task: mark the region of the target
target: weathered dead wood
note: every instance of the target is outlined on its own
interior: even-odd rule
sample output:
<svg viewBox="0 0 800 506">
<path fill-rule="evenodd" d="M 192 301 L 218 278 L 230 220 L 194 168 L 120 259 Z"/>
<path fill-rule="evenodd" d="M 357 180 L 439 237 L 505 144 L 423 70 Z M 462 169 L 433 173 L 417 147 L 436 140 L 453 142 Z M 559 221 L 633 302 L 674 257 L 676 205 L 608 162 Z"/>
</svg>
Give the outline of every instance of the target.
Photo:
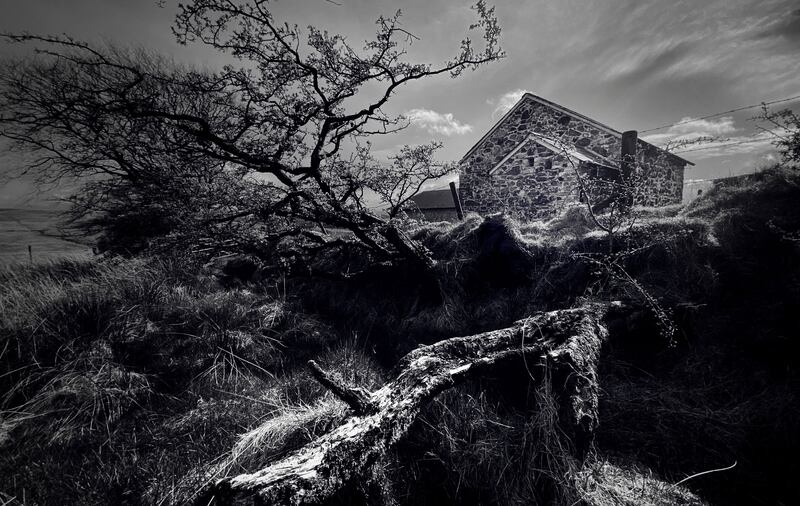
<svg viewBox="0 0 800 506">
<path fill-rule="evenodd" d="M 220 480 L 199 500 L 203 504 L 280 504 L 297 505 L 322 503 L 347 485 L 367 485 L 371 480 L 374 469 L 379 468 L 389 449 L 404 436 L 422 408 L 437 395 L 459 383 L 482 374 L 500 365 L 535 358 L 549 359 L 572 369 L 562 399 L 568 400 L 566 405 L 568 430 L 581 439 L 590 441 L 597 414 L 597 388 L 595 370 L 600 345 L 607 333 L 603 320 L 609 306 L 592 304 L 581 308 L 542 313 L 517 322 L 512 327 L 471 336 L 454 338 L 416 349 L 401 359 L 393 372 L 395 379 L 369 395 L 367 406 L 376 410 L 353 415 L 337 428 L 288 456 L 257 472 Z"/>
<path fill-rule="evenodd" d="M 348 405 L 356 415 L 364 415 L 376 412 L 378 407 L 373 403 L 369 397 L 369 393 L 362 388 L 346 385 L 322 369 L 314 360 L 310 360 L 308 364 L 314 378 Z"/>
</svg>

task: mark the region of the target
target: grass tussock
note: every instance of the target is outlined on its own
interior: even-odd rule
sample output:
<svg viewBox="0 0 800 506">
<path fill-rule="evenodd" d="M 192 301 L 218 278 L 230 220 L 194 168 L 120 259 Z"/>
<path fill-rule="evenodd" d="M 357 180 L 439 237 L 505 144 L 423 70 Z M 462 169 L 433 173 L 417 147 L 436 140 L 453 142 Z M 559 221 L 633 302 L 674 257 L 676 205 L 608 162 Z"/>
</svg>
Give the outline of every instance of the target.
<svg viewBox="0 0 800 506">
<path fill-rule="evenodd" d="M 582 503 L 588 506 L 617 506 L 621 505 L 666 506 L 680 505 L 685 506 L 707 506 L 706 502 L 686 488 L 681 486 L 666 482 L 654 476 L 651 470 L 642 471 L 632 468 L 619 467 L 607 461 L 595 461 L 587 464 L 575 477 L 576 486 L 580 492 Z"/>
<path fill-rule="evenodd" d="M 423 412 L 409 441 L 400 451 L 419 455 L 404 471 L 402 482 L 395 484 L 395 493 L 403 504 L 572 504 L 580 498 L 570 478 L 581 469 L 581 462 L 572 456 L 570 442 L 559 425 L 559 404 L 548 374 L 532 364 L 530 376 L 526 373 L 516 375 L 517 391 L 507 392 L 509 378 L 489 378 L 447 393 L 436 400 Z M 403 454 L 403 461 L 412 460 Z"/>
</svg>

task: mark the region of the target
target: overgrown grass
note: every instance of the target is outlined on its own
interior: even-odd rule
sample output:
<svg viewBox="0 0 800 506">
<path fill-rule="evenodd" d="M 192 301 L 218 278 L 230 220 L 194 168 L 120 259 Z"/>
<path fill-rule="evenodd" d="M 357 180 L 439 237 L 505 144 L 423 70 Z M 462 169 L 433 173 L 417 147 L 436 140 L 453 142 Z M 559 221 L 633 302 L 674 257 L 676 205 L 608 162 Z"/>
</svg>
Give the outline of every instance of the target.
<svg viewBox="0 0 800 506">
<path fill-rule="evenodd" d="M 103 262 L 64 262 L 34 267 L 18 266 L 1 273 L 0 364 L 3 390 L 0 430 L 0 489 L 9 497 L 24 498 L 31 503 L 96 503 L 181 501 L 180 484 L 199 469 L 225 459 L 237 438 L 269 417 L 285 417 L 312 404 L 323 392 L 309 376 L 297 371 L 308 357 L 328 353 L 332 361 L 360 360 L 359 350 L 342 351 L 332 330 L 311 316 L 296 313 L 283 295 L 263 285 L 224 289 L 211 276 L 197 275 L 198 268 L 151 258 Z"/>
<path fill-rule="evenodd" d="M 795 317 L 800 306 L 800 251 L 794 238 L 800 228 L 800 175 L 796 169 L 772 168 L 734 186 L 718 186 L 667 220 L 687 223 L 696 222 L 708 230 L 706 242 L 687 241 L 676 249 L 664 249 L 657 261 L 643 265 L 639 279 L 647 280 L 650 288 L 675 309 L 681 345 L 671 350 L 637 345 L 643 337 L 634 333 L 609 348 L 601 367 L 602 398 L 599 450 L 645 466 L 674 481 L 693 473 L 739 464 L 731 470 L 700 477 L 688 484 L 710 500 L 728 504 L 784 504 L 799 493 L 793 477 L 799 469 L 795 456 L 800 447 L 800 405 L 796 393 L 800 385 Z M 652 223 L 661 227 L 662 217 Z"/>
<path fill-rule="evenodd" d="M 570 504 L 579 500 L 578 492 L 570 479 L 581 469 L 581 462 L 572 456 L 568 437 L 560 430 L 558 420 L 559 408 L 549 375 L 538 367 L 536 381 L 526 373 L 514 375 L 518 391 L 508 392 L 509 378 L 487 378 L 461 389 L 449 392 L 433 402 L 423 413 L 408 446 L 423 456 L 406 469 L 409 474 L 403 481 L 405 488 L 397 492 L 406 504 Z"/>
<path fill-rule="evenodd" d="M 347 408 L 315 382 L 304 367 L 310 357 L 353 384 L 376 389 L 398 357 L 419 344 L 505 326 L 536 311 L 572 306 L 588 299 L 623 299 L 644 309 L 615 328 L 600 360 L 600 425 L 595 449 L 583 463 L 572 455 L 569 439 L 558 426 L 558 385 L 536 365 L 486 378 L 441 396 L 429 406 L 398 448 L 390 470 L 391 494 L 401 504 L 703 504 L 697 495 L 724 503 L 783 503 L 795 495 L 799 428 L 796 315 L 800 307 L 800 176 L 792 170 L 774 169 L 758 175 L 749 185 L 717 188 L 686 207 L 637 209 L 638 222 L 609 239 L 579 207 L 551 221 L 519 224 L 501 216 L 486 220 L 474 215 L 457 224 L 416 224 L 407 231 L 434 252 L 440 275 L 434 287 L 406 268 L 377 269 L 351 280 L 296 279 L 223 284 L 202 266 L 170 259 L 138 258 L 115 261 L 66 261 L 40 266 L 15 266 L 0 273 L 0 499 L 35 504 L 183 504 L 210 481 L 226 475 L 255 471 L 339 424 L 348 414 Z M 663 309 L 676 330 L 673 340 L 662 338 L 653 305 Z M 691 474 L 732 464 L 735 469 L 696 477 L 680 487 L 670 485 Z M 365 267 L 357 252 L 346 252 L 334 261 Z"/>
<path fill-rule="evenodd" d="M 601 380 L 603 387 L 600 433 L 600 451 L 631 463 L 620 476 L 637 466 L 655 471 L 668 480 L 740 461 L 735 469 L 693 480 L 690 486 L 723 503 L 740 503 L 785 501 L 799 492 L 789 477 L 798 470 L 793 454 L 800 450 L 797 364 L 798 349 L 793 320 L 800 308 L 800 180 L 796 169 L 776 168 L 763 172 L 741 186 L 717 188 L 688 206 L 636 209 L 637 221 L 630 227 L 617 232 L 610 246 L 608 235 L 595 229 L 583 210 L 577 209 L 550 222 L 519 224 L 501 216 L 487 222 L 472 214 L 460 223 L 416 224 L 409 232 L 432 251 L 442 270 L 442 299 L 426 300 L 419 285 L 403 276 L 385 274 L 354 284 L 335 282 L 314 284 L 313 295 L 305 299 L 310 308 L 329 317 L 336 327 L 360 332 L 370 340 L 400 344 L 393 358 L 418 343 L 500 327 L 538 310 L 572 306 L 587 298 L 622 299 L 645 308 L 621 328 L 613 329 L 614 339 L 604 352 Z M 672 334 L 666 338 L 657 318 L 668 319 Z M 446 490 L 463 489 L 463 482 L 455 479 Z M 448 467 L 468 459 L 448 460 Z"/>
</svg>

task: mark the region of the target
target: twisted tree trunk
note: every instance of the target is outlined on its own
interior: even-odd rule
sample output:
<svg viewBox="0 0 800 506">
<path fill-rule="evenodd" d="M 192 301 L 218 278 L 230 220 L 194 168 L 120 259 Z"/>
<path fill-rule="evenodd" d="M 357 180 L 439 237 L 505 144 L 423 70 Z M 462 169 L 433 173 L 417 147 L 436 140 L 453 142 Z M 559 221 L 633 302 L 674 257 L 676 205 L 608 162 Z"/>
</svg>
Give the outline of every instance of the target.
<svg viewBox="0 0 800 506">
<path fill-rule="evenodd" d="M 416 349 L 400 360 L 393 372 L 394 379 L 370 394 L 338 383 L 313 363 L 312 368 L 316 377 L 350 406 L 354 414 L 340 426 L 288 456 L 257 472 L 220 480 L 202 495 L 197 504 L 277 504 L 298 505 L 323 503 L 343 488 L 354 485 L 366 488 L 377 479 L 389 449 L 405 435 L 422 408 L 438 394 L 466 380 L 479 376 L 496 367 L 517 362 L 522 366 L 521 358 L 548 358 L 560 368 L 568 368 L 570 372 L 560 397 L 562 401 L 562 423 L 566 432 L 572 436 L 578 454 L 582 454 L 591 442 L 597 419 L 597 387 L 595 370 L 600 346 L 607 333 L 603 321 L 610 305 L 591 304 L 580 308 L 542 313 L 517 322 L 511 327 L 466 337 L 453 338 Z"/>
</svg>

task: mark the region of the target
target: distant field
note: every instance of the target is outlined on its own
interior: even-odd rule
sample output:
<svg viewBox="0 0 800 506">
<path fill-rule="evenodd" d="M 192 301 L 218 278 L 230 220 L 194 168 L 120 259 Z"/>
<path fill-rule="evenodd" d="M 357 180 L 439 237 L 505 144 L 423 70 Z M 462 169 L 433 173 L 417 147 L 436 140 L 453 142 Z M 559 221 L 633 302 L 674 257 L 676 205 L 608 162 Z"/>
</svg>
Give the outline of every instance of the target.
<svg viewBox="0 0 800 506">
<path fill-rule="evenodd" d="M 0 264 L 6 264 L 29 261 L 28 246 L 31 245 L 32 257 L 34 262 L 46 261 L 67 256 L 90 255 L 92 250 L 87 246 L 67 241 L 55 236 L 57 232 L 56 226 L 58 213 L 54 211 L 21 209 L 0 209 Z"/>
</svg>

